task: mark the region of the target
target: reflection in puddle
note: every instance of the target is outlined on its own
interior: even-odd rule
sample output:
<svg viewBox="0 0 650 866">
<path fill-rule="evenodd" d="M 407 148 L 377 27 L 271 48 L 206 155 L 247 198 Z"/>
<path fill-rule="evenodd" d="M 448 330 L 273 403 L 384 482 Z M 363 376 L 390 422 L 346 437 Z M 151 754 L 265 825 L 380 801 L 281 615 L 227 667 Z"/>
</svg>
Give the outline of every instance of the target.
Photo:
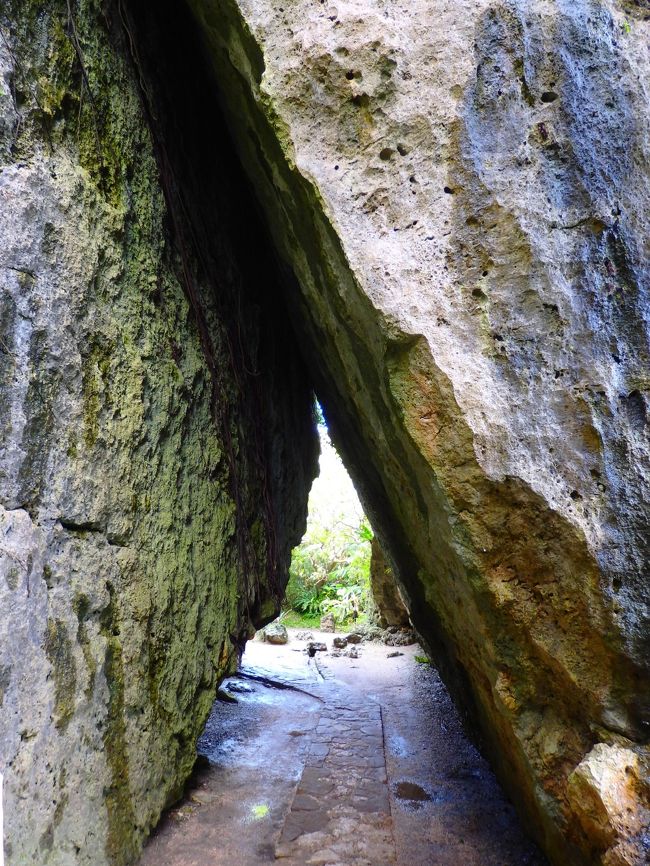
<svg viewBox="0 0 650 866">
<path fill-rule="evenodd" d="M 422 787 L 412 782 L 404 781 L 396 784 L 395 789 L 394 788 L 396 796 L 401 799 L 415 802 L 430 801 L 432 798 Z"/>
<path fill-rule="evenodd" d="M 394 785 L 393 790 L 396 797 L 401 802 L 401 806 L 408 811 L 417 811 L 423 808 L 424 804 L 439 799 L 430 794 L 418 784 L 408 781 L 402 781 Z"/>
<path fill-rule="evenodd" d="M 402 781 L 397 783 L 393 787 L 393 791 L 395 796 L 404 810 L 414 812 L 422 809 L 426 803 L 437 803 L 448 802 L 451 798 L 450 792 L 443 790 L 435 790 L 431 793 L 418 784 L 410 781 Z"/>
</svg>

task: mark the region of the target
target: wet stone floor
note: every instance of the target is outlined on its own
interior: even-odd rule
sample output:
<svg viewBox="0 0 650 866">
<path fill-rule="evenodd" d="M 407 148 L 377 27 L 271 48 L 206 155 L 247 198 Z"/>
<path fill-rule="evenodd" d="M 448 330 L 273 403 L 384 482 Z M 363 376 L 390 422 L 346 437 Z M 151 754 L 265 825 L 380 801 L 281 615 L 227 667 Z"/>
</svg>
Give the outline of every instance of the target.
<svg viewBox="0 0 650 866">
<path fill-rule="evenodd" d="M 419 647 L 390 648 L 380 644 L 360 644 L 357 659 L 320 652 L 311 660 L 305 652 L 305 644 L 290 630 L 290 642 L 282 647 L 251 641 L 243 658 L 241 675 L 225 682 L 224 689 L 236 702 L 216 701 L 197 750 L 202 757 L 184 800 L 166 815 L 145 850 L 139 866 L 255 866 L 277 862 L 278 866 L 489 866 L 547 866 L 547 862 L 525 834 L 487 764 L 464 736 L 457 714 L 435 670 L 415 660 Z M 331 647 L 332 635 L 311 634 Z"/>
</svg>

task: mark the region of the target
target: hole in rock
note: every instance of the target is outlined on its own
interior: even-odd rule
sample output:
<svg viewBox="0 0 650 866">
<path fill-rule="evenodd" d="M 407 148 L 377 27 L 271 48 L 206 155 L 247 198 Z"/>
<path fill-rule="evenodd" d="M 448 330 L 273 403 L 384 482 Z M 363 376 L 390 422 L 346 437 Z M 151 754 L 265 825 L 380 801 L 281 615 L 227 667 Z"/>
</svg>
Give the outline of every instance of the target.
<svg viewBox="0 0 650 866">
<path fill-rule="evenodd" d="M 647 424 L 648 413 L 644 396 L 639 390 L 633 390 L 627 396 L 621 399 L 627 411 L 628 417 L 631 425 L 639 430 L 643 430 Z"/>
</svg>

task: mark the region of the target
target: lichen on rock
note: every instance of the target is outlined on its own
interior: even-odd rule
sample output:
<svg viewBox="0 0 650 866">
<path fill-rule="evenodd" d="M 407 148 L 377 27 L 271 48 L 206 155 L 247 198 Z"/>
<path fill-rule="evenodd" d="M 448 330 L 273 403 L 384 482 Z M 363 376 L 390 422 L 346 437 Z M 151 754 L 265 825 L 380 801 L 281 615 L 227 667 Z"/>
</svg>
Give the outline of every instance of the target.
<svg viewBox="0 0 650 866">
<path fill-rule="evenodd" d="M 308 488 L 317 463 L 311 389 L 279 308 L 270 311 L 221 211 L 226 180 L 234 172 L 226 163 L 205 165 L 206 153 L 190 153 L 190 162 L 203 178 L 205 199 L 191 202 L 198 222 L 208 201 L 213 234 L 198 244 L 184 198 L 189 191 L 177 158 L 192 145 L 168 138 L 160 155 L 165 106 L 156 88 L 173 95 L 173 84 L 148 78 L 146 50 L 133 57 L 126 7 L 89 0 L 7 3 L 0 11 L 0 391 L 0 768 L 4 777 L 5 847 L 8 864 L 131 864 L 163 808 L 180 795 L 195 758 L 195 745 L 220 680 L 234 665 L 246 634 L 277 614 L 291 548 L 304 529 Z M 267 285 L 276 279 L 258 223 L 246 213 Z M 175 58 L 168 54 L 169 75 L 181 87 Z M 292 453 L 290 472 L 282 455 Z"/>
</svg>

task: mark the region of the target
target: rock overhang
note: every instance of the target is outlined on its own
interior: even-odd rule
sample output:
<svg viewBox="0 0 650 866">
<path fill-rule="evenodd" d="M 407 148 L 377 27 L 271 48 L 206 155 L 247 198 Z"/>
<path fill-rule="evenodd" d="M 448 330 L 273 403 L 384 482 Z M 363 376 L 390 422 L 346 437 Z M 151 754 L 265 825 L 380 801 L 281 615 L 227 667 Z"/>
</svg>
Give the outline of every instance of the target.
<svg viewBox="0 0 650 866">
<path fill-rule="evenodd" d="M 622 856 L 644 857 L 640 834 L 617 827 L 606 846 L 591 840 L 568 780 L 597 742 L 646 750 L 648 718 L 647 484 L 648 267 L 639 215 L 648 199 L 647 142 L 636 121 L 648 110 L 644 88 L 620 83 L 647 79 L 648 71 L 640 46 L 646 24 L 630 28 L 617 5 L 468 2 L 289 4 L 193 0 L 191 4 L 213 57 L 227 116 L 240 154 L 264 208 L 278 249 L 294 278 L 288 302 L 333 433 L 410 601 L 411 614 L 539 838 L 558 862 L 615 862 Z M 635 808 L 644 817 L 646 795 L 639 793 Z"/>
</svg>

